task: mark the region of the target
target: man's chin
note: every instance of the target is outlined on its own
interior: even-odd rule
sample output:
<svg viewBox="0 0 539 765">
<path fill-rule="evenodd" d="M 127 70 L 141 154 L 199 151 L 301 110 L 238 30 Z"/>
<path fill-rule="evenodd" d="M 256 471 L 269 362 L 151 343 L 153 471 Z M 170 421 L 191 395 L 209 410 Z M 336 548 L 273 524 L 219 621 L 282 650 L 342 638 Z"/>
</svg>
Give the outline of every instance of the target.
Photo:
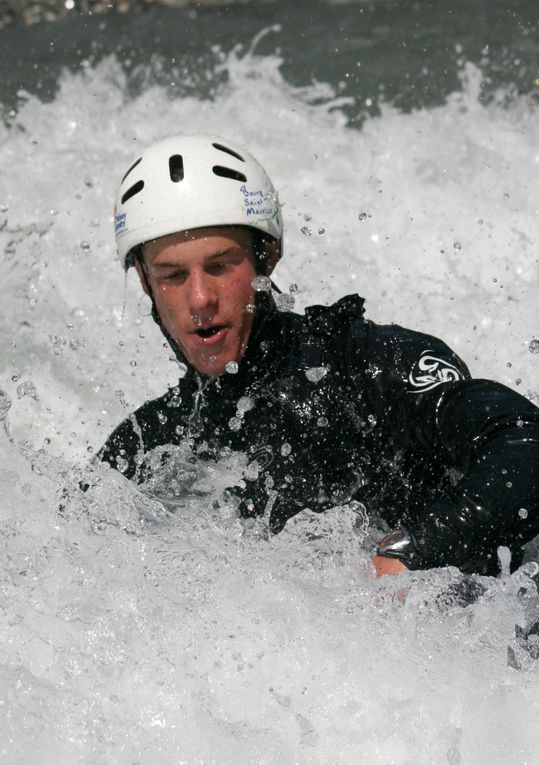
<svg viewBox="0 0 539 765">
<path fill-rule="evenodd" d="M 194 369 L 202 375 L 214 377 L 221 375 L 228 372 L 227 367 L 228 363 L 236 363 L 227 358 L 223 358 L 219 356 L 203 358 L 197 357 L 189 359 Z"/>
</svg>

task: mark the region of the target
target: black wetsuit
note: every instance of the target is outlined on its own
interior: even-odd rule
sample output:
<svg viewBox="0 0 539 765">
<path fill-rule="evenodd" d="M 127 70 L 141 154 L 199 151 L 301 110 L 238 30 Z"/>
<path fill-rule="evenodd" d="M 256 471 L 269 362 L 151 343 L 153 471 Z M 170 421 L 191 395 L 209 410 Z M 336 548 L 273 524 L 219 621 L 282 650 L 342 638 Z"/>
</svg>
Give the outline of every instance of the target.
<svg viewBox="0 0 539 765">
<path fill-rule="evenodd" d="M 184 378 L 162 397 L 146 403 L 117 428 L 101 450 L 100 458 L 139 483 L 149 478 L 148 451 L 190 438 L 194 451 L 207 459 L 218 458 L 225 447 L 248 454 L 249 464 L 240 503 L 241 513 L 267 513 L 272 531 L 280 531 L 288 519 L 306 507 L 317 512 L 355 499 L 393 528 L 406 528 L 416 541 L 413 568 L 454 565 L 467 572 L 496 573 L 498 545 L 510 546 L 514 565 L 519 563 L 521 546 L 539 532 L 539 410 L 530 401 L 502 385 L 488 380 L 472 380 L 464 364 L 441 340 L 394 325 L 379 326 L 363 318 L 363 299 L 349 295 L 330 307 L 312 306 L 304 316 L 276 311 L 271 303 L 259 309 L 247 352 L 236 373 L 208 379 L 189 367 Z"/>
</svg>

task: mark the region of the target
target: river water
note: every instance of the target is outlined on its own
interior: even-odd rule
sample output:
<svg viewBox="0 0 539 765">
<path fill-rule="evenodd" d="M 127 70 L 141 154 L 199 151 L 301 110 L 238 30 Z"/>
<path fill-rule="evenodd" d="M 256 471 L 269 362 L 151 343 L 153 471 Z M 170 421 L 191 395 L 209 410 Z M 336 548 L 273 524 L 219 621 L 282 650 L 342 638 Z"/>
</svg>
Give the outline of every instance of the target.
<svg viewBox="0 0 539 765">
<path fill-rule="evenodd" d="M 138 17 L 75 17 L 31 29 L 12 27 L 1 34 L 3 121 L 0 125 L 0 250 L 2 257 L 0 321 L 1 512 L 0 757 L 5 763 L 332 763 L 508 765 L 536 762 L 539 749 L 539 677 L 537 665 L 514 642 L 515 625 L 531 620 L 538 607 L 526 570 L 484 581 L 485 594 L 466 608 L 451 594 L 461 575 L 451 570 L 412 574 L 404 603 L 399 595 L 403 580 L 374 581 L 369 572 L 368 521 L 348 507 L 296 517 L 279 536 L 269 539 L 264 524 L 244 525 L 221 499 L 223 488 L 242 471 L 242 454 L 205 467 L 180 450 L 175 464 L 186 488 L 181 497 L 164 501 L 144 494 L 112 471 L 93 469 L 88 462 L 116 423 L 146 399 L 160 394 L 182 374 L 151 320 L 132 273 L 125 284 L 112 242 L 112 202 L 115 185 L 138 148 L 173 132 L 213 132 L 248 146 L 267 168 L 281 194 L 286 230 L 285 256 L 274 278 L 284 291 L 295 283 L 298 308 L 358 290 L 366 298 L 369 317 L 439 334 L 466 360 L 475 376 L 492 376 L 538 402 L 537 303 L 539 124 L 537 117 L 537 20 L 532 3 L 471 2 L 457 14 L 449 4 L 328 4 L 300 2 L 151 11 Z M 94 487 L 82 496 L 76 486 L 90 474 Z"/>
</svg>

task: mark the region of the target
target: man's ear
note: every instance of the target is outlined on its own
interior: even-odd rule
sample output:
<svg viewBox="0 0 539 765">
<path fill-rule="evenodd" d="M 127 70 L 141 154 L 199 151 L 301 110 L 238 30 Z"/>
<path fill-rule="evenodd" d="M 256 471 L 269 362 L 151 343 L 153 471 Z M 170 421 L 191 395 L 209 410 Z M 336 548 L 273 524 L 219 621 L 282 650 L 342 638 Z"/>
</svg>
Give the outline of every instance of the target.
<svg viewBox="0 0 539 765">
<path fill-rule="evenodd" d="M 266 276 L 270 276 L 281 257 L 281 240 L 273 240 L 265 242 L 266 259 L 265 257 L 266 269 Z"/>
<path fill-rule="evenodd" d="M 145 293 L 151 297 L 151 293 L 147 276 L 142 259 L 142 255 L 139 256 L 137 255 L 134 260 L 134 264 L 142 287 Z"/>
</svg>

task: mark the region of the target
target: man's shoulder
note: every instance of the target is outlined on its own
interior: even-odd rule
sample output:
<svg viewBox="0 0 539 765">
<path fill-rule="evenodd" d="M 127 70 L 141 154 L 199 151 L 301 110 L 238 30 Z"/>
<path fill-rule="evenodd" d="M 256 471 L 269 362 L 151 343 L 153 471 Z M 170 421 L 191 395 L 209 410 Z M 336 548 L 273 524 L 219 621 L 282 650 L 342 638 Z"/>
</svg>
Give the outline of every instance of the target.
<svg viewBox="0 0 539 765">
<path fill-rule="evenodd" d="M 312 306 L 305 311 L 305 328 L 307 332 L 327 337 L 330 342 L 337 347 L 347 368 L 353 377 L 379 378 L 385 384 L 403 384 L 412 391 L 426 391 L 442 382 L 470 379 L 470 374 L 464 362 L 443 340 L 431 334 L 407 328 L 395 323 L 380 324 L 365 318 L 364 299 L 354 294 L 345 296 L 330 306 Z"/>
</svg>

